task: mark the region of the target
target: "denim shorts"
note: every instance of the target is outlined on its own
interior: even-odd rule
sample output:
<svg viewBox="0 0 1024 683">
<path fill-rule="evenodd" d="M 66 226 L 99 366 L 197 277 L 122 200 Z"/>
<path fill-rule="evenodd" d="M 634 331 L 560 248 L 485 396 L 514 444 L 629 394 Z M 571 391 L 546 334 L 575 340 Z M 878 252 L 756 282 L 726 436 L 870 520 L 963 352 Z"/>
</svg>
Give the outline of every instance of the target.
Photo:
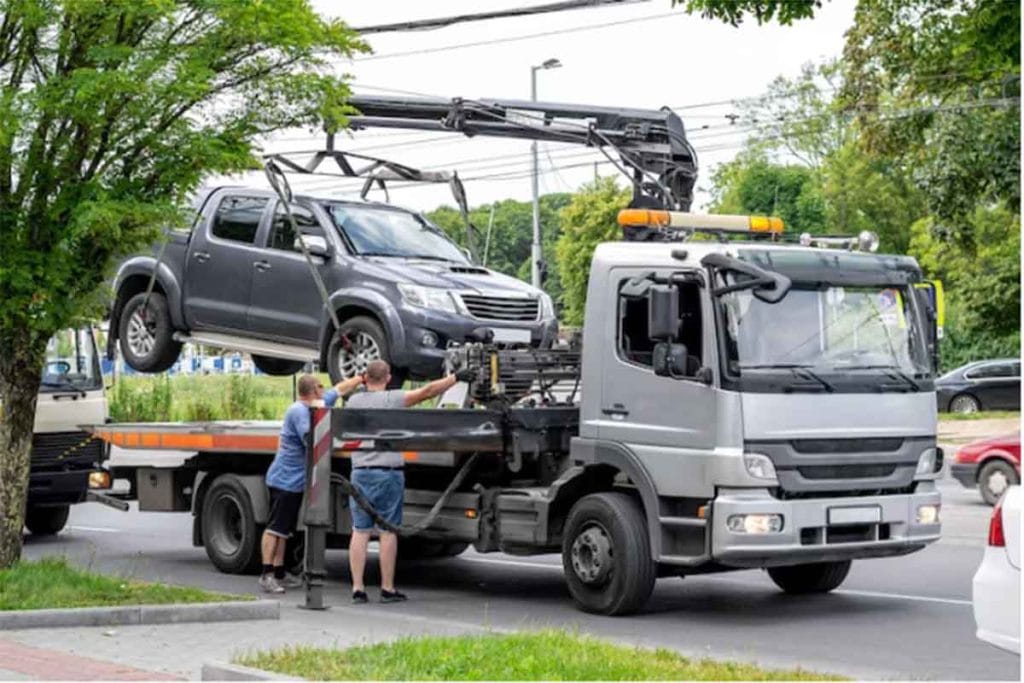
<svg viewBox="0 0 1024 683">
<path fill-rule="evenodd" d="M 383 519 L 396 526 L 401 525 L 404 493 L 404 472 L 400 470 L 357 469 L 352 470 L 351 482 Z M 353 530 L 368 531 L 373 529 L 375 523 L 370 516 L 351 496 L 349 500 Z"/>
</svg>

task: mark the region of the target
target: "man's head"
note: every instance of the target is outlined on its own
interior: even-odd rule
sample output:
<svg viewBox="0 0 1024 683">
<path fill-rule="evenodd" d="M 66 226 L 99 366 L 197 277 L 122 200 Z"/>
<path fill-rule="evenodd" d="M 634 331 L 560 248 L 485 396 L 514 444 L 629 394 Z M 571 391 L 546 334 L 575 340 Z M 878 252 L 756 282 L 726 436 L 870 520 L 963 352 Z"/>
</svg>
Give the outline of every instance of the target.
<svg viewBox="0 0 1024 683">
<path fill-rule="evenodd" d="M 320 399 L 322 396 L 324 387 L 321 381 L 316 377 L 310 374 L 304 374 L 299 377 L 297 384 L 297 389 L 300 401 L 310 401 Z"/>
<path fill-rule="evenodd" d="M 389 364 L 382 360 L 373 360 L 368 365 L 365 373 L 366 377 L 366 385 L 369 390 L 374 391 L 385 389 L 391 378 L 391 373 Z"/>
</svg>

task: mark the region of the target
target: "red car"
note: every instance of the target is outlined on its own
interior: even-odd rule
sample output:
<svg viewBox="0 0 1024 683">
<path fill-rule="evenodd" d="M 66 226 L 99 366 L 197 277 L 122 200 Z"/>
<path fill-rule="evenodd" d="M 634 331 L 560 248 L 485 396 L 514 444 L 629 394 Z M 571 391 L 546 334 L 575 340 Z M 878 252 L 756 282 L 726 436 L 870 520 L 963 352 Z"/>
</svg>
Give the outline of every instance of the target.
<svg viewBox="0 0 1024 683">
<path fill-rule="evenodd" d="M 951 475 L 966 487 L 977 486 L 985 502 L 993 506 L 1007 488 L 1020 482 L 1020 432 L 1014 434 L 972 442 L 959 448 L 951 465 Z"/>
</svg>

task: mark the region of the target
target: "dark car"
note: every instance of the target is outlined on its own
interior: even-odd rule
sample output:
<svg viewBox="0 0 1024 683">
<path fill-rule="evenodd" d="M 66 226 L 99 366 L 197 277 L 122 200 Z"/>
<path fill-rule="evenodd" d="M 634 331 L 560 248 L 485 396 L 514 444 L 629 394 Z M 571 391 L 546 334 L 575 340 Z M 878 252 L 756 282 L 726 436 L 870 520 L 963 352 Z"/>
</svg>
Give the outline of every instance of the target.
<svg viewBox="0 0 1024 683">
<path fill-rule="evenodd" d="M 1014 434 L 977 441 L 964 445 L 957 450 L 950 468 L 951 475 L 967 488 L 977 486 L 984 500 L 990 505 L 994 505 L 1009 486 L 1020 483 L 1020 432 Z"/>
<path fill-rule="evenodd" d="M 973 362 L 953 370 L 936 380 L 936 392 L 939 411 L 970 413 L 982 410 L 1020 410 L 1021 374 L 1021 363 L 1019 359 L 1000 359 Z"/>
</svg>

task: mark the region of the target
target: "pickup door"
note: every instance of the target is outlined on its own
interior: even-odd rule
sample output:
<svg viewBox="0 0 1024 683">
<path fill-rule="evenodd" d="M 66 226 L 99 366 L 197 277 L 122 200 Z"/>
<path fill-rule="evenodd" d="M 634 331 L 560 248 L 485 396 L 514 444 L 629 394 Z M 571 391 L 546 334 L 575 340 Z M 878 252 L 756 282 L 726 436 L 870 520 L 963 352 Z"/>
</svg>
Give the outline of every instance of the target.
<svg viewBox="0 0 1024 683">
<path fill-rule="evenodd" d="M 256 237 L 268 211 L 269 198 L 239 193 L 226 193 L 214 199 L 203 225 L 196 230 L 187 255 L 185 282 L 186 288 L 184 309 L 188 325 L 193 329 L 222 330 L 246 330 L 254 266 L 264 251 L 256 246 Z"/>
<path fill-rule="evenodd" d="M 258 336 L 299 342 L 305 346 L 317 346 L 323 302 L 304 255 L 294 248 L 295 234 L 281 204 L 277 203 L 265 242 L 265 247 L 253 262 L 252 285 L 249 313 L 250 330 Z M 300 231 L 304 234 L 325 237 L 330 245 L 335 244 L 325 232 L 313 212 L 304 207 L 292 205 L 292 214 Z M 330 292 L 331 287 L 330 266 L 331 260 L 316 256 L 311 256 Z"/>
</svg>

